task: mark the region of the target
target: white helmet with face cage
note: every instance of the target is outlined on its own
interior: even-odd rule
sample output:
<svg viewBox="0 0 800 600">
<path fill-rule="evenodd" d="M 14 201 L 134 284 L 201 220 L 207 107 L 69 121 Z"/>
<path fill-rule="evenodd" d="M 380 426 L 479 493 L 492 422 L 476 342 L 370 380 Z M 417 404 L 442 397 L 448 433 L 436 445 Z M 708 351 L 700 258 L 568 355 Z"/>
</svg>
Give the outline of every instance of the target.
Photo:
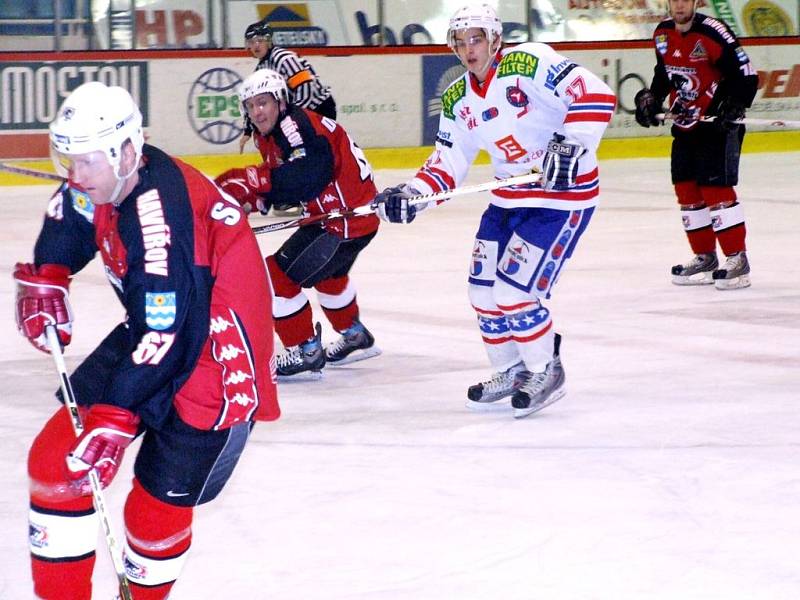
<svg viewBox="0 0 800 600">
<path fill-rule="evenodd" d="M 130 139 L 136 154 L 136 165 L 141 154 L 144 141 L 141 112 L 128 91 L 118 86 L 107 86 L 99 81 L 83 83 L 71 93 L 62 104 L 55 118 L 50 125 L 49 134 L 51 150 L 56 168 L 61 171 L 64 163 L 57 159 L 57 155 L 71 156 L 103 151 L 118 178 L 125 178 L 131 174 L 120 174 L 119 169 L 123 144 Z"/>
<path fill-rule="evenodd" d="M 502 24 L 495 10 L 487 4 L 478 4 L 465 6 L 456 11 L 450 19 L 447 36 L 448 46 L 455 52 L 455 31 L 473 28 L 478 28 L 483 30 L 491 47 L 493 47 L 495 38 L 502 39 Z"/>
</svg>

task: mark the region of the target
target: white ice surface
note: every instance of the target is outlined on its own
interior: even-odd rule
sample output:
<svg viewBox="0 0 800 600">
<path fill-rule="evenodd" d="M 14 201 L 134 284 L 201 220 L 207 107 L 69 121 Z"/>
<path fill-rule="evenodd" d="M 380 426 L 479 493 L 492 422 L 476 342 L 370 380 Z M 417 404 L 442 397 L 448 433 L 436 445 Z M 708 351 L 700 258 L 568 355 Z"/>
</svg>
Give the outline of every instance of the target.
<svg viewBox="0 0 800 600">
<path fill-rule="evenodd" d="M 666 158 L 603 162 L 603 201 L 548 304 L 561 334 L 568 396 L 536 416 L 516 421 L 508 413 L 472 414 L 463 407 L 466 387 L 490 373 L 466 294 L 466 270 L 484 198 L 460 198 L 425 213 L 412 226 L 385 226 L 353 271 L 363 318 L 385 354 L 326 374 L 323 381 L 280 386 L 281 420 L 259 424 L 235 474 L 220 498 L 196 511 L 193 547 L 173 599 L 239 598 L 281 600 L 495 599 L 556 600 L 794 600 L 800 597 L 800 300 L 798 154 L 745 155 L 739 192 L 746 213 L 753 287 L 724 293 L 710 287 L 680 288 L 669 284 L 669 267 L 690 257 L 669 181 Z M 32 598 L 27 542 L 27 448 L 56 405 L 50 394 L 58 384 L 51 359 L 33 350 L 14 330 L 11 270 L 15 260 L 29 260 L 49 187 L 2 188 L 4 220 L 0 277 L 0 376 L 4 384 L 0 416 L 0 599 Z M 96 260 L 74 283 L 75 337 L 66 354 L 72 369 L 122 316 Z M 122 534 L 121 509 L 129 484 L 134 446 L 107 497 L 118 534 Z M 101 540 L 95 574 L 95 599 L 113 597 L 113 572 Z M 412 171 L 380 171 L 378 187 L 402 182 Z M 275 250 L 285 234 L 260 235 L 264 253 Z M 488 167 L 475 167 L 468 184 L 490 179 Z"/>
</svg>

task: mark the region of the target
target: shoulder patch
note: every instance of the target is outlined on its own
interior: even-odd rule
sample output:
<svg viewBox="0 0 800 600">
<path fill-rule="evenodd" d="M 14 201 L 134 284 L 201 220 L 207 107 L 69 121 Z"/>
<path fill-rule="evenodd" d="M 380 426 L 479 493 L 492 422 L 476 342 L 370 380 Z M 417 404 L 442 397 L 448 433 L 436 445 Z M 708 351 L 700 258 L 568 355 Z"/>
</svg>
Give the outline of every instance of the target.
<svg viewBox="0 0 800 600">
<path fill-rule="evenodd" d="M 157 330 L 166 330 L 174 324 L 177 312 L 177 301 L 175 292 L 145 292 L 145 311 L 146 323 L 149 328 Z"/>
<path fill-rule="evenodd" d="M 89 197 L 86 193 L 70 187 L 69 190 L 72 201 L 73 209 L 91 223 L 93 222 L 94 206 L 91 202 Z"/>
<path fill-rule="evenodd" d="M 497 77 L 517 76 L 533 77 L 536 72 L 539 60 L 537 57 L 527 52 L 517 51 L 511 51 L 502 58 L 497 68 L 496 73 Z"/>
<path fill-rule="evenodd" d="M 454 107 L 457 102 L 465 96 L 466 92 L 466 76 L 462 76 L 452 83 L 444 92 L 441 97 L 442 107 L 442 114 L 447 118 L 455 121 L 454 111 Z"/>
</svg>

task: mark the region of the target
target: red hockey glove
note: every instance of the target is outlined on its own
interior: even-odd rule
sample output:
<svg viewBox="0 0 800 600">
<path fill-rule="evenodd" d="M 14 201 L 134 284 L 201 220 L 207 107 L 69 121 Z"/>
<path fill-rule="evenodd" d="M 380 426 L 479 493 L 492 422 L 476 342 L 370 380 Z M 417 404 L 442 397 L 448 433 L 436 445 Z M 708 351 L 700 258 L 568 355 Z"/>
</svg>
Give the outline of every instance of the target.
<svg viewBox="0 0 800 600">
<path fill-rule="evenodd" d="M 46 353 L 50 352 L 45 331 L 46 326 L 55 324 L 62 347 L 68 345 L 71 341 L 73 317 L 68 298 L 70 269 L 66 266 L 53 264 L 45 264 L 38 267 L 30 263 L 16 263 L 13 277 L 17 284 L 16 309 L 16 320 L 19 331 L 38 349 Z"/>
<path fill-rule="evenodd" d="M 84 431 L 72 446 L 66 458 L 67 474 L 81 494 L 88 495 L 91 491 L 88 475 L 90 469 L 95 469 L 103 488 L 109 485 L 118 471 L 125 450 L 135 438 L 140 420 L 138 416 L 126 409 L 108 404 L 97 404 L 90 407 L 84 420 Z"/>
<path fill-rule="evenodd" d="M 268 193 L 271 189 L 270 168 L 263 164 L 258 166 L 251 166 L 244 168 L 231 169 L 221 174 L 215 179 L 215 183 L 238 202 L 247 214 L 256 208 L 265 215 L 269 207 L 260 195 Z"/>
</svg>

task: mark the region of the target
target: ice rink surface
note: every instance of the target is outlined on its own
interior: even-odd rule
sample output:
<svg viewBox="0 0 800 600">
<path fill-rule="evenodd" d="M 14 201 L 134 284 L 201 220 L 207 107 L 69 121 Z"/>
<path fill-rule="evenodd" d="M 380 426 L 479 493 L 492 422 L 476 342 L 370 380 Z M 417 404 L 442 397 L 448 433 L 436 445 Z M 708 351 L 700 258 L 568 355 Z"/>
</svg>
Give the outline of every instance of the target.
<svg viewBox="0 0 800 600">
<path fill-rule="evenodd" d="M 738 191 L 745 210 L 753 287 L 724 293 L 711 287 L 680 288 L 670 284 L 669 267 L 691 257 L 669 181 L 667 158 L 602 162 L 602 203 L 548 303 L 563 344 L 567 397 L 533 417 L 515 421 L 507 411 L 477 415 L 464 409 L 466 387 L 491 374 L 465 290 L 473 236 L 486 198 L 457 198 L 420 216 L 414 224 L 386 226 L 361 256 L 353 273 L 365 324 L 372 330 L 384 355 L 346 367 L 329 368 L 320 382 L 281 384 L 282 419 L 257 426 L 236 473 L 218 501 L 197 509 L 190 557 L 172 596 L 175 600 L 225 598 L 284 600 L 644 600 L 796 600 L 800 595 L 800 295 L 798 169 L 800 154 L 745 154 Z M 27 448 L 56 405 L 51 392 L 58 386 L 52 359 L 33 350 L 14 330 L 12 268 L 16 260 L 29 260 L 50 187 L 2 188 L 5 207 L 0 293 L 0 376 L 4 384 L 0 424 L 0 599 L 32 598 L 27 543 Z M 74 281 L 75 339 L 67 351 L 67 365 L 73 368 L 123 315 L 96 260 Z M 121 509 L 129 484 L 134 446 L 108 495 L 114 525 L 122 535 Z M 113 570 L 100 540 L 94 598 L 108 600 L 113 596 Z M 378 171 L 378 188 L 405 180 L 410 171 Z M 275 250 L 287 232 L 259 236 L 265 253 Z M 488 167 L 475 167 L 467 184 L 491 179 Z"/>
</svg>

